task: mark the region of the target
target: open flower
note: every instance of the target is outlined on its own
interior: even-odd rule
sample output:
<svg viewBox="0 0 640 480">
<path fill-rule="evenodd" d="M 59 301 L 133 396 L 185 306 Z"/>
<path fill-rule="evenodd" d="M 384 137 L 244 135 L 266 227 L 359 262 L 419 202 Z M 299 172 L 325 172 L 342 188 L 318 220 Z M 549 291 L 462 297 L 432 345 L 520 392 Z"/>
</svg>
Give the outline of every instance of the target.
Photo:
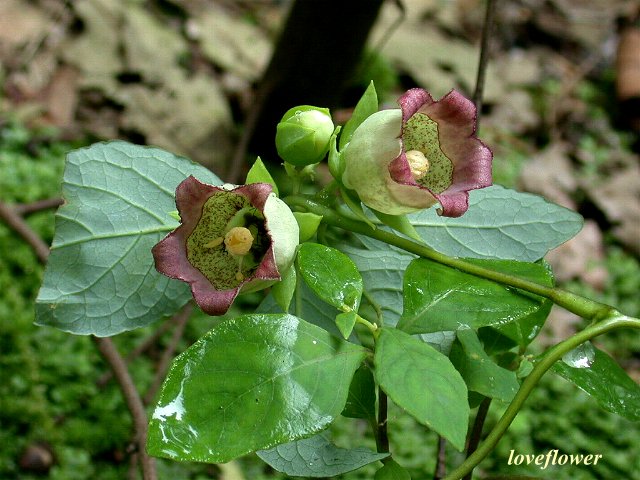
<svg viewBox="0 0 640 480">
<path fill-rule="evenodd" d="M 176 203 L 182 224 L 152 248 L 157 270 L 166 276 L 184 281 L 190 285 L 193 297 L 202 310 L 211 315 L 222 315 L 227 311 L 238 294 L 256 291 L 267 287 L 280 280 L 282 273 L 291 267 L 298 242 L 298 226 L 294 216 L 286 204 L 275 196 L 270 185 L 259 183 L 242 186 L 226 185 L 219 187 L 202 183 L 190 176 L 177 186 L 176 193 Z"/>
<path fill-rule="evenodd" d="M 492 151 L 475 136 L 476 110 L 472 102 L 453 89 L 439 101 L 433 100 L 429 93 L 421 89 L 410 89 L 399 100 L 400 109 L 384 110 L 369 116 L 355 131 L 350 141 L 341 153 L 346 168 L 342 180 L 346 187 L 355 190 L 364 204 L 383 213 L 394 215 L 404 214 L 427 208 L 439 202 L 442 207 L 439 214 L 450 217 L 458 217 L 468 209 L 468 191 L 492 185 L 491 171 Z"/>
</svg>

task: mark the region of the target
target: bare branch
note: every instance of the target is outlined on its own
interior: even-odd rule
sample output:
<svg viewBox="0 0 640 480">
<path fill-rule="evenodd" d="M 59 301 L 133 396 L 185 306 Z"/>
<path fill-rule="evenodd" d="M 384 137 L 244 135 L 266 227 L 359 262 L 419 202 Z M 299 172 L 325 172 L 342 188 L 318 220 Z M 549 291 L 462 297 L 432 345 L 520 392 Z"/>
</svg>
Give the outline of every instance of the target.
<svg viewBox="0 0 640 480">
<path fill-rule="evenodd" d="M 134 427 L 134 437 L 141 466 L 144 480 L 157 480 L 157 475 L 155 459 L 146 454 L 147 418 L 143 403 L 128 370 L 127 366 L 111 339 L 107 337 L 103 338 L 97 337 L 91 337 L 105 360 L 113 371 L 117 382 L 123 394 L 125 401 L 133 419 Z"/>
<path fill-rule="evenodd" d="M 171 362 L 174 357 L 177 346 L 183 335 L 187 323 L 193 309 L 192 303 L 188 303 L 174 318 L 175 328 L 169 344 L 163 353 L 158 364 L 156 374 L 153 382 L 146 393 L 143 400 L 145 405 L 150 404 L 166 376 Z"/>
<path fill-rule="evenodd" d="M 482 34 L 480 56 L 476 81 L 476 86 L 473 99 L 476 107 L 477 116 L 476 125 L 476 130 L 479 130 L 480 119 L 483 101 L 483 94 L 487 67 L 490 55 L 490 48 L 489 43 L 493 26 L 496 0 L 486 0 L 486 11 Z"/>
<path fill-rule="evenodd" d="M 49 253 L 49 247 L 29 226 L 20 215 L 16 213 L 14 209 L 8 205 L 0 201 L 0 216 L 10 228 L 11 228 L 17 233 L 31 246 L 41 263 L 46 263 Z"/>
</svg>

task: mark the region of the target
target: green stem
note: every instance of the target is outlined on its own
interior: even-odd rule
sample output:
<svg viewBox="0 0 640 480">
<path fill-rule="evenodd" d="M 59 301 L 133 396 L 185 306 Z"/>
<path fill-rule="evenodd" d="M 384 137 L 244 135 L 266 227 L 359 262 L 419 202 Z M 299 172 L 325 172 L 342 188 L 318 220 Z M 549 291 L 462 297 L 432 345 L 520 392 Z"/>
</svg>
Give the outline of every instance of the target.
<svg viewBox="0 0 640 480">
<path fill-rule="evenodd" d="M 284 199 L 289 205 L 301 207 L 313 213 L 323 216 L 323 222 L 352 232 L 362 234 L 400 248 L 421 257 L 426 258 L 470 274 L 527 291 L 549 299 L 558 305 L 577 315 L 590 320 L 599 320 L 610 316 L 615 310 L 611 307 L 564 290 L 539 284 L 532 281 L 486 268 L 466 261 L 460 258 L 448 256 L 437 251 L 428 246 L 381 229 L 375 229 L 359 221 L 343 217 L 331 209 L 311 199 L 299 196 L 292 196 Z"/>
<path fill-rule="evenodd" d="M 595 337 L 616 329 L 625 328 L 631 328 L 640 329 L 640 320 L 617 314 L 591 326 L 569 338 L 557 344 L 548 351 L 536 365 L 524 381 L 511 403 L 485 440 L 474 453 L 469 456 L 466 460 L 447 476 L 444 480 L 458 480 L 474 469 L 495 447 L 523 405 L 526 399 L 542 377 L 552 366 L 555 362 L 561 359 L 564 355 L 585 342 Z"/>
</svg>

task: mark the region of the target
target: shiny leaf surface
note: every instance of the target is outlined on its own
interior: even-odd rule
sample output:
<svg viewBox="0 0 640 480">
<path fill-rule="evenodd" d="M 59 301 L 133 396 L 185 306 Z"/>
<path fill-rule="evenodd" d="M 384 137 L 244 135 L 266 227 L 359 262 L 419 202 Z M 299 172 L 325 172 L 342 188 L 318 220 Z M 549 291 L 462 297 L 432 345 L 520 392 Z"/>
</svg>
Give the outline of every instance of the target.
<svg viewBox="0 0 640 480">
<path fill-rule="evenodd" d="M 518 321 L 540 310 L 547 302 L 542 298 L 484 279 L 456 270 L 426 259 L 417 259 L 412 262 L 407 269 L 404 280 L 404 310 L 397 327 L 411 334 L 425 333 L 458 329 L 464 327 L 476 329 L 484 326 L 499 325 Z M 472 260 L 472 262 L 495 270 L 509 273 L 545 284 L 550 284 L 551 280 L 548 271 L 542 265 L 511 261 L 487 260 Z"/>
<path fill-rule="evenodd" d="M 595 347 L 594 357 L 589 354 L 576 368 L 563 361 L 556 362 L 553 367 L 554 371 L 596 399 L 599 405 L 605 409 L 633 421 L 640 421 L 640 386 L 608 355 Z"/>
<path fill-rule="evenodd" d="M 303 438 L 326 428 L 343 409 L 353 374 L 365 356 L 365 349 L 328 335 L 326 331 L 288 314 L 252 314 L 225 321 L 204 336 L 174 361 L 164 384 L 149 427 L 148 450 L 152 455 L 181 460 L 208 462 L 226 462 L 246 453 Z"/>
<path fill-rule="evenodd" d="M 422 341 L 396 329 L 383 328 L 378 339 L 374 360 L 376 368 L 375 373 L 377 382 L 388 396 L 398 405 L 404 409 L 421 423 L 426 425 L 445 438 L 458 450 L 463 449 L 467 432 L 469 412 L 469 406 L 467 402 L 467 388 L 463 379 L 447 357 Z"/>
<path fill-rule="evenodd" d="M 62 187 L 65 204 L 56 212 L 54 238 L 42 285 L 36 301 L 36 324 L 55 327 L 72 333 L 108 336 L 147 325 L 176 312 L 191 296 L 187 285 L 159 274 L 155 269 L 151 248 L 179 223 L 169 214 L 175 210 L 175 190 L 178 184 L 190 175 L 210 184 L 221 184 L 220 180 L 208 170 L 188 160 L 155 148 L 144 147 L 117 141 L 97 144 L 68 153 Z"/>
<path fill-rule="evenodd" d="M 355 470 L 367 464 L 386 458 L 390 454 L 382 454 L 371 451 L 365 448 L 347 449 L 339 448 L 328 440 L 324 433 L 308 438 L 277 446 L 269 450 L 262 450 L 257 452 L 258 456 L 276 470 L 291 476 L 304 477 L 331 477 Z"/>
<path fill-rule="evenodd" d="M 333 248 L 313 243 L 305 243 L 300 246 L 297 258 L 300 273 L 309 287 L 323 300 L 337 308 L 345 311 L 344 306 L 353 311 L 357 311 L 359 306 L 363 288 L 362 278 L 355 264 L 343 253 Z"/>
</svg>

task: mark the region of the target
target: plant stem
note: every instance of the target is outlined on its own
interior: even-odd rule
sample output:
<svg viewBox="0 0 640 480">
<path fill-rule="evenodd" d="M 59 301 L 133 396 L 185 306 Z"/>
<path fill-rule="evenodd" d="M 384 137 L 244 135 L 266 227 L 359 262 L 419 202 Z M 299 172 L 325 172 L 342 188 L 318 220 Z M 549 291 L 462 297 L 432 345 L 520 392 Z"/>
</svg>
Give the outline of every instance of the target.
<svg viewBox="0 0 640 480">
<path fill-rule="evenodd" d="M 482 107 L 482 101 L 487 67 L 490 54 L 489 42 L 494 21 L 493 22 L 496 0 L 487 0 L 486 5 L 486 9 L 481 42 L 479 63 L 477 72 L 475 93 L 473 97 L 476 109 L 476 132 L 479 128 L 479 125 Z"/>
<path fill-rule="evenodd" d="M 133 419 L 137 452 L 141 466 L 144 480 L 157 480 L 157 475 L 155 459 L 149 456 L 146 452 L 147 424 L 148 421 L 142 400 L 128 371 L 127 366 L 123 359 L 120 355 L 111 339 L 107 338 L 93 337 L 91 337 L 102 356 L 107 362 L 111 368 L 123 394 L 125 401 Z"/>
<path fill-rule="evenodd" d="M 466 261 L 457 257 L 453 257 L 440 253 L 428 246 L 400 236 L 388 231 L 376 228 L 372 228 L 364 223 L 341 216 L 333 210 L 311 199 L 300 196 L 291 196 L 284 199 L 289 205 L 302 207 L 311 212 L 323 216 L 323 222 L 355 233 L 359 233 L 400 248 L 416 255 L 479 277 L 484 278 L 506 285 L 524 290 L 549 299 L 558 305 L 579 316 L 587 319 L 596 321 L 608 317 L 615 311 L 612 307 L 586 298 L 558 288 L 542 285 L 532 281 L 486 268 Z"/>
<path fill-rule="evenodd" d="M 440 480 L 445 477 L 446 473 L 446 446 L 447 442 L 445 438 L 439 435 L 438 437 L 438 441 L 437 462 L 434 474 L 434 480 Z"/>
<path fill-rule="evenodd" d="M 521 408 L 531 392 L 545 373 L 550 369 L 555 362 L 559 360 L 567 353 L 586 341 L 610 331 L 622 328 L 631 328 L 640 329 L 640 319 L 632 318 L 616 313 L 610 317 L 590 326 L 584 330 L 557 344 L 546 352 L 524 381 L 511 403 L 493 429 L 479 448 L 472 454 L 443 480 L 457 480 L 465 476 L 493 450 Z"/>
<path fill-rule="evenodd" d="M 489 409 L 491 402 L 491 397 L 485 397 L 480 404 L 474 421 L 467 448 L 467 458 L 473 454 L 477 449 L 481 439 L 484 425 Z M 465 476 L 463 480 L 471 480 L 472 476 L 472 469 Z"/>
<path fill-rule="evenodd" d="M 386 395 L 381 388 L 378 388 L 378 410 L 377 431 L 376 440 L 378 453 L 389 453 L 389 442 L 387 426 L 388 400 Z"/>
<path fill-rule="evenodd" d="M 24 239 L 32 248 L 38 259 L 42 264 L 46 263 L 49 253 L 49 247 L 29 226 L 23 218 L 10 206 L 0 201 L 0 219 L 4 220 L 7 224 L 10 227 Z"/>
</svg>

